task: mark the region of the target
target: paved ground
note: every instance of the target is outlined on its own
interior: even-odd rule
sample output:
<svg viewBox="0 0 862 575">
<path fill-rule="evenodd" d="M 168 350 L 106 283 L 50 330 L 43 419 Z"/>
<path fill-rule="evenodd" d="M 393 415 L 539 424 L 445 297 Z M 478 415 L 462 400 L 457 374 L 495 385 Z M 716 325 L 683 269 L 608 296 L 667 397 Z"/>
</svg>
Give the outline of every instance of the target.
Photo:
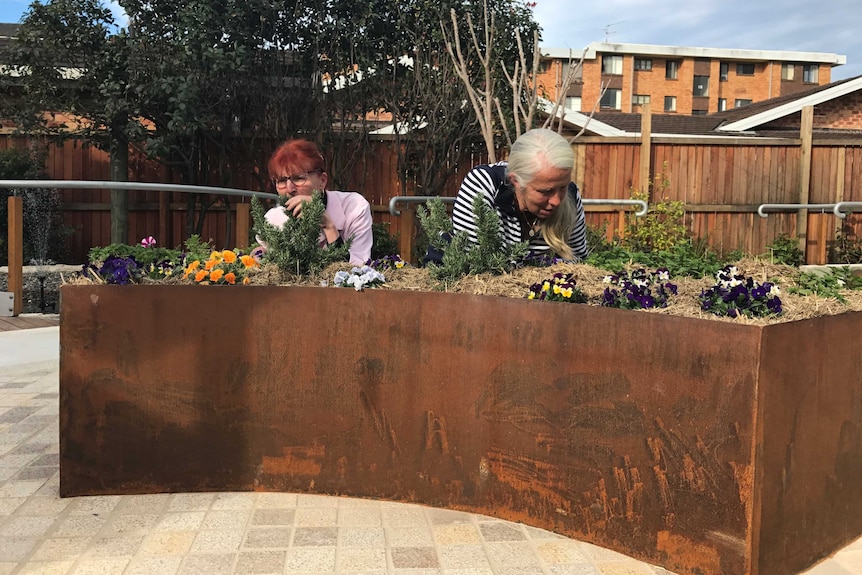
<svg viewBox="0 0 862 575">
<path fill-rule="evenodd" d="M 58 451 L 58 327 L 0 332 L 0 575 L 20 574 L 167 575 L 179 574 L 350 573 L 421 575 L 652 575 L 666 571 L 598 547 L 525 526 L 483 516 L 405 504 L 298 494 L 260 493 L 205 493 L 59 498 Z M 862 537 L 810 571 L 808 575 L 862 575 Z"/>
</svg>

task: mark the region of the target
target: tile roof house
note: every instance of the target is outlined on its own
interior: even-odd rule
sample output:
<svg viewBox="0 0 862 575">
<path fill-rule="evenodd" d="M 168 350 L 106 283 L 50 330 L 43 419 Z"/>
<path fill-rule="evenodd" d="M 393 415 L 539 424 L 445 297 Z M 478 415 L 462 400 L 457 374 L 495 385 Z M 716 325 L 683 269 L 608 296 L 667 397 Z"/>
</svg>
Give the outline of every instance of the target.
<svg viewBox="0 0 862 575">
<path fill-rule="evenodd" d="M 701 116 L 654 114 L 651 119 L 651 134 L 656 135 L 736 137 L 743 136 L 793 138 L 799 137 L 802 109 L 807 106 L 814 106 L 814 121 L 813 132 L 815 138 L 849 138 L 862 137 L 862 76 L 857 76 L 806 90 L 765 100 L 743 107 Z M 600 136 L 631 136 L 639 134 L 641 129 L 641 113 L 597 112 L 591 118 L 586 114 L 566 110 L 564 119 L 571 129 L 580 129 L 586 126 L 585 134 Z"/>
</svg>

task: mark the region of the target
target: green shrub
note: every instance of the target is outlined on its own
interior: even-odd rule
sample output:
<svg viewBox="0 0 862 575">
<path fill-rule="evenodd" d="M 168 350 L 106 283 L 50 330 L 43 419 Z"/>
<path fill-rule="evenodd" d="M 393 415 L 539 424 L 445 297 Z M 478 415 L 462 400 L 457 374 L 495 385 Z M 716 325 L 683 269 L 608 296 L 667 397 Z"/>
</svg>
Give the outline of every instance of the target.
<svg viewBox="0 0 862 575">
<path fill-rule="evenodd" d="M 804 253 L 799 247 L 798 239 L 790 238 L 782 232 L 773 242 L 767 245 L 767 254 L 771 262 L 796 267 L 801 266 L 804 262 Z"/>
<path fill-rule="evenodd" d="M 443 253 L 442 263 L 428 263 L 429 272 L 437 280 L 445 283 L 456 281 L 465 275 L 486 273 L 495 274 L 507 273 L 518 267 L 528 254 L 528 242 L 519 242 L 513 245 L 507 244 L 499 234 L 500 219 L 494 210 L 485 203 L 481 195 L 477 195 L 472 205 L 477 225 L 477 242 L 474 246 L 465 231 L 453 232 L 452 222 L 441 199 L 435 198 L 427 202 L 427 206 L 419 206 L 417 213 L 421 226 L 427 237 L 430 245 Z M 446 237 L 451 237 L 451 241 L 446 241 Z"/>
<path fill-rule="evenodd" d="M 844 264 L 857 264 L 862 263 L 862 240 L 856 236 L 853 226 L 845 223 L 830 246 L 829 260 L 831 263 Z"/>
<path fill-rule="evenodd" d="M 663 172 L 655 176 L 660 185 L 656 186 L 656 179 L 649 183 L 653 197 L 662 199 L 648 203 L 648 212 L 642 216 L 631 216 L 626 225 L 626 234 L 622 241 L 623 245 L 632 251 L 639 251 L 646 252 L 671 249 L 677 245 L 689 240 L 689 234 L 685 224 L 685 216 L 684 203 L 680 201 L 671 201 L 664 197 L 664 193 L 669 188 L 670 182 L 666 174 Z M 650 193 L 646 191 L 640 191 L 632 190 L 631 199 L 649 201 Z"/>
<path fill-rule="evenodd" d="M 795 281 L 796 285 L 788 288 L 788 292 L 804 296 L 815 295 L 834 298 L 844 304 L 847 300 L 841 295 L 840 290 L 855 290 L 862 289 L 862 277 L 855 276 L 847 266 L 840 268 L 829 268 L 826 273 L 815 273 L 801 272 Z"/>
<path fill-rule="evenodd" d="M 301 217 L 288 217 L 281 230 L 266 221 L 264 208 L 257 196 L 252 196 L 251 207 L 256 235 L 266 247 L 264 261 L 273 263 L 283 272 L 300 276 L 319 271 L 331 263 L 338 261 L 348 261 L 351 239 L 341 245 L 319 247 L 320 226 L 325 209 L 321 193 L 316 191 L 312 196 L 312 200 L 304 204 Z"/>
<path fill-rule="evenodd" d="M 383 258 L 386 256 L 399 255 L 399 240 L 398 235 L 391 235 L 389 232 L 389 223 L 374 223 L 372 226 L 373 243 L 371 251 L 371 259 L 375 260 Z"/>
</svg>

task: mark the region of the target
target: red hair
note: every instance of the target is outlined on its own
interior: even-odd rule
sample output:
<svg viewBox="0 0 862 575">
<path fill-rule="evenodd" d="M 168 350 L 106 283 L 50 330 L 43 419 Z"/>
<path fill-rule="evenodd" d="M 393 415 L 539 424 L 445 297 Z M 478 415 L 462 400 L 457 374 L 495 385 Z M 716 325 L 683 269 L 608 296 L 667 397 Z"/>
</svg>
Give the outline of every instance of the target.
<svg viewBox="0 0 862 575">
<path fill-rule="evenodd" d="M 268 170 L 270 177 L 275 177 L 315 171 L 325 171 L 325 162 L 324 157 L 315 143 L 305 139 L 292 139 L 284 142 L 274 151 L 268 162 Z"/>
</svg>

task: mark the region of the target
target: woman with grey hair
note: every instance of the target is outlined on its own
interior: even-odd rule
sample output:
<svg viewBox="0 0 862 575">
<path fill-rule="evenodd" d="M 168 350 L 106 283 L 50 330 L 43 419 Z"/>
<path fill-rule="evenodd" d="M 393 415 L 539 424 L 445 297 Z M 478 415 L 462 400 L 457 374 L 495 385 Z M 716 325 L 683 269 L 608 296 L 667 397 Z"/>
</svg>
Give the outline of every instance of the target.
<svg viewBox="0 0 862 575">
<path fill-rule="evenodd" d="M 456 197 L 453 213 L 453 231 L 464 230 L 473 244 L 477 244 L 477 224 L 473 209 L 474 198 L 478 195 L 496 212 L 501 221 L 500 232 L 507 243 L 529 242 L 529 256 L 554 256 L 570 261 L 580 260 L 587 256 L 585 216 L 579 190 L 571 180 L 571 173 L 574 163 L 574 154 L 567 140 L 552 130 L 544 129 L 533 129 L 521 135 L 513 144 L 507 162 L 476 166 L 466 176 Z"/>
</svg>

